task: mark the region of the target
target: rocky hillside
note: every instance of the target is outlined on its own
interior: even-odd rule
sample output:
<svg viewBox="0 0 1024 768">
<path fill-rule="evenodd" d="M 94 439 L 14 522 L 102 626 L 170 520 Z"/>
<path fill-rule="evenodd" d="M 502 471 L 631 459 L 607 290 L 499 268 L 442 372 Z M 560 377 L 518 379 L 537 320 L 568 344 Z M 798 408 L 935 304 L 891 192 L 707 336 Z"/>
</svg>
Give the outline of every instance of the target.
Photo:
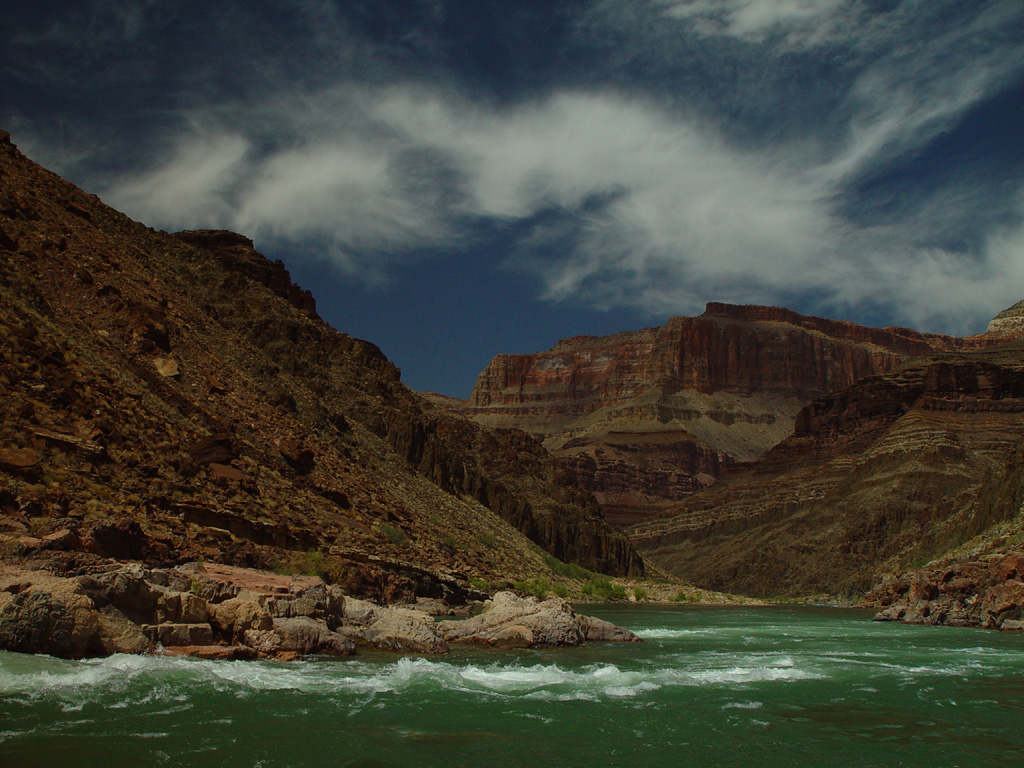
<svg viewBox="0 0 1024 768">
<path fill-rule="evenodd" d="M 845 389 L 864 377 L 890 371 L 909 358 L 929 352 L 959 348 L 970 342 L 901 328 L 872 329 L 849 323 L 804 316 L 779 308 L 710 303 L 702 316 L 672 318 L 665 326 L 603 337 L 573 337 L 540 354 L 497 356 L 480 375 L 469 401 L 453 407 L 481 424 L 519 427 L 537 436 L 552 453 L 563 460 L 578 482 L 598 495 L 608 520 L 623 527 L 662 511 L 714 481 L 732 463 L 753 461 L 792 432 L 797 412 L 815 398 Z"/>
<path fill-rule="evenodd" d="M 794 434 L 756 462 L 731 468 L 716 485 L 690 497 L 669 513 L 631 528 L 632 540 L 657 563 L 702 585 L 757 595 L 825 594 L 858 597 L 885 576 L 913 569 L 973 542 L 972 558 L 996 556 L 1020 544 L 1024 495 L 1024 345 L 1018 340 L 987 349 L 925 355 L 810 404 L 797 416 Z M 897 585 L 888 590 L 887 606 L 904 594 Z"/>
<path fill-rule="evenodd" d="M 162 233 L 147 229 L 28 160 L 0 133 L 0 551 L 7 561 L 71 574 L 109 558 L 139 560 L 151 567 L 170 567 L 191 560 L 317 572 L 352 593 L 387 599 L 465 590 L 466 578 L 517 579 L 547 572 L 542 551 L 608 574 L 641 575 L 644 565 L 630 543 L 603 523 L 593 496 L 575 486 L 534 440 L 516 431 L 486 429 L 434 406 L 402 385 L 398 370 L 371 344 L 337 332 L 320 320 L 310 294 L 293 285 L 283 266 L 259 255 L 245 237 L 223 232 Z"/>
</svg>

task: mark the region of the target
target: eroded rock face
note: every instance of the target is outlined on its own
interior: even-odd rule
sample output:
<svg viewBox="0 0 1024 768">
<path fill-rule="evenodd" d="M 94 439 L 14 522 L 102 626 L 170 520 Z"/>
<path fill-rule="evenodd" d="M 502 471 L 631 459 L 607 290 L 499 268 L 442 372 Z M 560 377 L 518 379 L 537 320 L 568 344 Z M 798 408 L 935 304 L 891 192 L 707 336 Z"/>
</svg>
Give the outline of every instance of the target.
<svg viewBox="0 0 1024 768">
<path fill-rule="evenodd" d="M 285 567 L 328 574 L 349 592 L 386 602 L 452 598 L 467 591 L 468 577 L 517 580 L 545 571 L 544 560 L 530 541 L 560 557 L 612 575 L 642 575 L 644 562 L 626 538 L 606 525 L 591 494 L 564 481 L 555 462 L 533 441 L 520 434 L 490 430 L 436 408 L 402 384 L 399 370 L 375 345 L 334 330 L 318 317 L 310 294 L 293 283 L 283 263 L 266 259 L 245 236 L 223 231 L 158 232 L 141 225 L 27 159 L 10 143 L 0 142 L 0 422 L 7 426 L 0 436 L 0 557 L 28 558 L 26 567 L 81 574 L 109 559 L 165 569 L 199 559 L 261 569 Z"/>
<path fill-rule="evenodd" d="M 468 402 L 453 408 L 486 425 L 519 427 L 538 436 L 583 486 L 597 494 L 607 518 L 621 526 L 632 524 L 710 484 L 732 463 L 756 459 L 791 432 L 798 411 L 815 398 L 842 390 L 864 377 L 890 371 L 902 361 L 923 353 L 963 346 L 962 340 L 896 328 L 877 329 L 802 315 L 780 308 L 710 303 L 701 317 L 673 317 L 665 326 L 603 337 L 573 337 L 545 352 L 527 355 L 498 355 L 481 374 Z"/>
<path fill-rule="evenodd" d="M 1013 551 L 1006 554 L 993 554 L 979 559 L 955 561 L 934 567 L 927 567 L 888 579 L 871 591 L 864 600 L 867 604 L 881 609 L 874 620 L 1024 631 L 1024 552 Z"/>
<path fill-rule="evenodd" d="M 1024 336 L 1024 300 L 1002 311 L 990 322 L 986 330 L 987 335 L 1009 338 L 1019 338 Z"/>
<path fill-rule="evenodd" d="M 767 453 L 761 461 L 728 471 L 719 482 L 653 519 L 631 528 L 632 539 L 658 564 L 704 587 L 761 596 L 824 594 L 858 598 L 887 574 L 906 570 L 910 563 L 934 559 L 999 525 L 1014 526 L 1024 497 L 1024 345 L 1017 343 L 982 350 L 921 356 L 884 375 L 866 379 L 847 390 L 816 400 L 798 415 L 794 434 Z M 995 553 L 1001 546 L 995 536 L 990 546 Z"/>
</svg>

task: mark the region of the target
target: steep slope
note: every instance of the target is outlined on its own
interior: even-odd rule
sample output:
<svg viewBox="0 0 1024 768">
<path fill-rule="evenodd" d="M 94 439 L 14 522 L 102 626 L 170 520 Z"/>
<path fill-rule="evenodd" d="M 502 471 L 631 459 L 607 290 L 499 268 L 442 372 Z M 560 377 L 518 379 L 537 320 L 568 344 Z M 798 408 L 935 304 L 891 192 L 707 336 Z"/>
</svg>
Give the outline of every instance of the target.
<svg viewBox="0 0 1024 768">
<path fill-rule="evenodd" d="M 658 564 L 701 585 L 758 595 L 825 594 L 859 596 L 886 574 L 902 571 L 943 555 L 1000 524 L 1019 524 L 1023 483 L 1019 462 L 1024 424 L 1024 344 L 1018 341 L 983 350 L 924 355 L 889 373 L 865 379 L 846 390 L 820 399 L 800 411 L 793 435 L 752 464 L 734 467 L 714 486 L 687 499 L 669 514 L 630 529 L 634 542 Z"/>
<path fill-rule="evenodd" d="M 593 498 L 568 482 L 538 444 L 518 432 L 486 430 L 433 406 L 401 385 L 399 372 L 373 345 L 336 332 L 318 318 L 311 295 L 293 285 L 282 264 L 267 262 L 244 237 L 222 232 L 161 233 L 138 224 L 31 162 L 0 133 L 0 546 L 0 555 L 70 572 L 111 557 L 168 565 L 196 558 L 250 566 L 319 570 L 353 592 L 387 598 L 445 592 L 471 576 L 517 579 L 546 571 L 536 543 L 558 556 L 610 574 L 642 573 L 643 563 L 627 541 L 602 523 Z"/>
<path fill-rule="evenodd" d="M 606 337 L 567 338 L 546 352 L 528 355 L 498 355 L 480 375 L 469 401 L 455 409 L 486 425 L 517 426 L 536 435 L 552 453 L 561 458 L 579 482 L 598 496 L 607 518 L 619 526 L 635 523 L 712 483 L 731 463 L 752 461 L 791 433 L 797 412 L 814 398 L 844 389 L 861 378 L 891 370 L 902 361 L 922 353 L 964 346 L 961 340 L 898 328 L 872 329 L 847 323 L 800 315 L 785 309 L 711 303 L 700 317 L 674 317 L 665 326 Z"/>
</svg>

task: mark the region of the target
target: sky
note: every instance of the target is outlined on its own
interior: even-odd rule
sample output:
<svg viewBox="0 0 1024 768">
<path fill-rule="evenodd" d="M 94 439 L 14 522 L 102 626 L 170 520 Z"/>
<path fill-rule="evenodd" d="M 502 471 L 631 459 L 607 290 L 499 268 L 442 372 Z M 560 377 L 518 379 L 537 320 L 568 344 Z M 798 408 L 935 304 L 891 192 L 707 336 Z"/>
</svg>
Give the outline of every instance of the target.
<svg viewBox="0 0 1024 768">
<path fill-rule="evenodd" d="M 673 315 L 699 315 L 708 301 L 777 305 L 825 317 L 962 335 L 983 331 L 992 315 L 1024 298 L 1024 4 L 1019 0 L 297 0 L 93 0 L 7 0 L 0 35 L 0 125 L 29 156 L 147 225 L 162 229 L 226 228 L 248 235 L 265 256 L 283 259 L 296 282 L 314 292 L 321 315 L 339 330 L 378 344 L 414 389 L 467 397 L 479 372 L 495 354 L 542 351 L 568 335 L 605 334 L 662 324 Z"/>
</svg>

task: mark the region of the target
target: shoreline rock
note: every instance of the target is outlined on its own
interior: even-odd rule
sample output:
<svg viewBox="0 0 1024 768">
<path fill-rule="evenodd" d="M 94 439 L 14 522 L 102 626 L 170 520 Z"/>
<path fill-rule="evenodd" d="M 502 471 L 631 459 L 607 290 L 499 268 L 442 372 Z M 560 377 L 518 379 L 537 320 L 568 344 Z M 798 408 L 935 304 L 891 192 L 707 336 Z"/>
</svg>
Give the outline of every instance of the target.
<svg viewBox="0 0 1024 768">
<path fill-rule="evenodd" d="M 1024 631 L 1024 552 L 1016 551 L 922 569 L 890 578 L 874 589 L 866 598 L 866 605 L 881 609 L 874 617 L 874 621 L 900 621 L 905 623 L 970 627 L 1008 631 Z"/>
<path fill-rule="evenodd" d="M 501 591 L 484 604 L 482 613 L 464 621 L 435 621 L 433 614 L 450 612 L 434 601 L 415 607 L 379 605 L 344 595 L 339 588 L 310 576 L 283 576 L 234 566 L 194 564 L 168 569 L 151 569 L 131 562 L 86 575 L 63 578 L 40 571 L 0 569 L 0 649 L 75 658 L 123 653 L 161 653 L 213 659 L 263 659 L 290 660 L 312 654 L 353 655 L 357 646 L 398 653 L 445 654 L 455 644 L 500 648 L 579 645 L 588 641 L 639 642 L 634 633 L 601 620 L 576 614 L 567 601 L 557 598 L 540 601 Z"/>
</svg>

